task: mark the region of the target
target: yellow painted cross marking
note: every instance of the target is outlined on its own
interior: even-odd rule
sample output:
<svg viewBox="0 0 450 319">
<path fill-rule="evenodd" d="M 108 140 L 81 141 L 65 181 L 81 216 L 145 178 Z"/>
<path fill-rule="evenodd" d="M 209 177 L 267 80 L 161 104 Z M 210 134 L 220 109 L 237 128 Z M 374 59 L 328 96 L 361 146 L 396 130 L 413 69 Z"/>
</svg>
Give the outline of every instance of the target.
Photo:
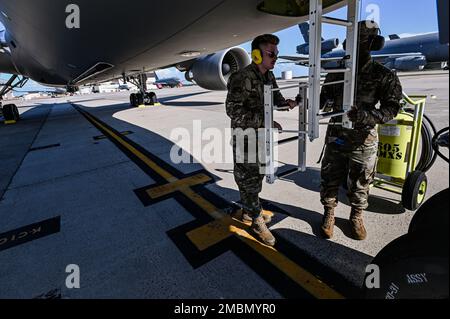
<svg viewBox="0 0 450 319">
<path fill-rule="evenodd" d="M 152 188 L 146 191 L 149 196 L 153 199 L 156 199 L 170 194 L 185 188 L 204 184 L 211 181 L 211 177 L 210 177 L 205 174 L 199 174 L 194 176 L 183 179 L 164 185 Z"/>
<path fill-rule="evenodd" d="M 188 233 L 187 236 L 201 252 L 216 244 L 234 235 L 249 246 L 270 263 L 284 273 L 300 286 L 317 298 L 324 299 L 343 299 L 343 296 L 310 273 L 282 254 L 274 248 L 261 243 L 251 235 L 247 230 L 249 226 L 228 216 L 212 222 Z"/>
<path fill-rule="evenodd" d="M 216 220 L 210 223 L 191 231 L 187 233 L 187 236 L 201 252 L 213 246 L 234 235 L 234 234 L 230 232 L 229 227 L 232 225 L 238 228 L 244 229 L 249 227 L 249 226 L 226 215 L 224 218 Z"/>
<path fill-rule="evenodd" d="M 234 233 L 230 232 L 228 226 L 232 225 L 239 228 L 246 229 L 251 226 L 251 222 L 244 222 L 228 216 L 214 221 L 210 223 L 198 228 L 191 231 L 187 233 L 187 236 L 201 252 L 209 248 L 234 235 Z M 263 211 L 263 214 L 273 217 L 273 213 L 269 211 Z"/>
<path fill-rule="evenodd" d="M 177 189 L 216 221 L 188 234 L 188 236 L 200 250 L 204 250 L 213 243 L 227 238 L 231 235 L 235 235 L 239 239 L 255 251 L 270 263 L 284 273 L 304 289 L 317 298 L 338 299 L 344 298 L 331 287 L 326 284 L 285 256 L 274 248 L 264 245 L 248 233 L 246 230 L 249 226 L 235 220 L 221 210 L 217 208 L 209 201 L 194 191 L 188 185 Z M 88 113 L 83 111 L 86 116 L 106 133 L 127 149 L 143 162 L 151 169 L 167 181 L 171 185 L 181 185 L 184 180 L 180 180 L 159 166 L 145 155 L 107 127 L 101 123 Z M 166 189 L 160 191 L 169 191 L 169 185 Z"/>
</svg>

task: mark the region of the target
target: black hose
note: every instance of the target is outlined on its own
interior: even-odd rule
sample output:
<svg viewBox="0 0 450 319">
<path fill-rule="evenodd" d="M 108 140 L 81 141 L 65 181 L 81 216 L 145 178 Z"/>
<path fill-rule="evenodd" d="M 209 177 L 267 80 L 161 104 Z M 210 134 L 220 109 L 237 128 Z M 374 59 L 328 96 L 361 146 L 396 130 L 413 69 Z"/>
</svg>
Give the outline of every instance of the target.
<svg viewBox="0 0 450 319">
<path fill-rule="evenodd" d="M 437 130 L 431 119 L 426 115 L 424 114 L 425 123 L 427 123 L 431 128 L 431 132 L 429 129 L 428 135 L 426 140 L 430 145 L 426 146 L 428 147 L 428 157 L 424 158 L 424 162 L 423 163 L 427 163 L 426 165 L 424 164 L 423 170 L 421 171 L 425 172 L 429 171 L 436 161 L 438 156 L 433 147 L 433 143 L 432 142 L 433 138 L 437 132 Z"/>
<path fill-rule="evenodd" d="M 435 126 L 429 117 L 424 114 L 423 117 L 423 121 L 421 131 L 422 144 L 421 145 L 421 155 L 418 163 L 414 170 L 418 170 L 425 173 L 431 169 L 434 164 L 436 160 L 438 155 L 433 146 L 432 139 L 436 135 L 437 131 Z M 415 114 L 413 110 L 407 109 L 406 112 L 411 114 Z"/>
<path fill-rule="evenodd" d="M 439 145 L 438 141 L 441 135 L 447 131 L 449 131 L 449 127 L 448 127 L 446 128 L 445 128 L 436 133 L 432 140 L 432 144 L 433 148 L 437 155 L 441 157 L 442 159 L 448 163 L 449 163 L 449 158 L 442 154 L 439 149 L 441 145 Z M 447 139 L 445 145 L 447 148 L 448 146 L 448 141 Z M 447 138 L 448 139 L 448 135 Z M 442 146 L 444 146 L 443 144 Z"/>
</svg>

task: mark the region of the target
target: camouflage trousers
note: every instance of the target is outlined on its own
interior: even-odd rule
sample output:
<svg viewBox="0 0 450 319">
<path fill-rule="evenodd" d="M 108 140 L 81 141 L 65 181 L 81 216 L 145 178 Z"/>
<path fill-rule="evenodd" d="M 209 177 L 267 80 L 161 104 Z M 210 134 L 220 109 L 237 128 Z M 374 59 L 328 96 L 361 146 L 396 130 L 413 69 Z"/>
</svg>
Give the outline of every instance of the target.
<svg viewBox="0 0 450 319">
<path fill-rule="evenodd" d="M 327 144 L 324 158 L 322 163 L 321 178 L 321 201 L 324 206 L 330 208 L 335 208 L 338 203 L 338 194 L 340 186 L 347 180 L 348 191 L 347 195 L 352 208 L 365 210 L 368 206 L 368 201 L 370 186 L 374 179 L 376 173 L 377 161 L 377 154 L 378 142 L 369 145 L 365 144 L 355 147 L 340 145 L 333 143 Z"/>
<path fill-rule="evenodd" d="M 261 164 L 257 155 L 255 156 L 254 152 L 249 153 L 253 156 L 249 156 L 248 147 L 248 141 L 245 142 L 245 150 L 238 150 L 236 143 L 236 139 L 234 137 L 233 144 L 234 170 L 234 177 L 239 189 L 241 202 L 249 213 L 255 218 L 259 217 L 262 210 L 259 195 L 262 190 L 262 186 L 264 177 L 260 170 Z M 255 141 L 251 141 L 252 145 Z"/>
</svg>

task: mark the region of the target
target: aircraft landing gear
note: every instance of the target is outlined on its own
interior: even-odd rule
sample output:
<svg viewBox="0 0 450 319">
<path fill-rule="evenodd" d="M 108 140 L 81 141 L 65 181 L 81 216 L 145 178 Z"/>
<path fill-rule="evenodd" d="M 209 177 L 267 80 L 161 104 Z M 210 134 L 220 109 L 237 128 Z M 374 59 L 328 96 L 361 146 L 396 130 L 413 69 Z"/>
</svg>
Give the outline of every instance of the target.
<svg viewBox="0 0 450 319">
<path fill-rule="evenodd" d="M 13 124 L 20 120 L 20 115 L 17 106 L 14 104 L 7 104 L 3 106 L 1 102 L 0 103 L 0 115 L 3 115 L 5 124 Z M 16 88 L 21 88 L 28 82 L 28 78 L 24 77 L 20 77 L 17 75 L 12 75 L 10 79 L 3 85 L 1 86 L 0 93 L 0 101 L 4 99 L 2 97 L 11 91 Z"/>
<path fill-rule="evenodd" d="M 158 105 L 158 100 L 156 94 L 153 92 L 147 92 L 147 75 L 144 73 L 136 77 L 129 78 L 128 81 L 135 85 L 140 89 L 140 93 L 132 93 L 130 96 L 130 102 L 131 106 L 136 107 L 144 105 Z"/>
<path fill-rule="evenodd" d="M 5 124 L 13 124 L 20 120 L 20 115 L 17 106 L 14 104 L 7 104 L 2 107 L 2 111 L 5 122 Z M 1 104 L 0 106 L 1 108 Z"/>
<path fill-rule="evenodd" d="M 158 100 L 156 94 L 153 92 L 147 92 L 143 94 L 141 93 L 132 93 L 130 96 L 130 104 L 135 107 L 137 107 L 141 105 L 156 105 L 158 104 Z"/>
</svg>

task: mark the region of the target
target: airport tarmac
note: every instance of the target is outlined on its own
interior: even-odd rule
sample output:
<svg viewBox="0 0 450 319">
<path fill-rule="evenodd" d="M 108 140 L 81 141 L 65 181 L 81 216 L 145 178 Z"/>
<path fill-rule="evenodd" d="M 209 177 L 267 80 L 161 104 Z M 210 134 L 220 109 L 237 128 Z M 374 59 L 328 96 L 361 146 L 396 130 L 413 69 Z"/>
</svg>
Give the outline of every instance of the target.
<svg viewBox="0 0 450 319">
<path fill-rule="evenodd" d="M 320 238 L 322 211 L 319 199 L 320 165 L 316 163 L 322 150 L 325 127 L 321 128 L 321 138 L 308 146 L 308 168 L 306 173 L 297 173 L 270 185 L 265 184 L 261 195 L 267 210 L 276 212 L 271 227 L 279 243 L 274 249 L 259 244 L 245 231 L 246 226 L 228 217 L 233 202 L 240 199 L 233 177 L 233 163 L 204 163 L 202 154 L 192 154 L 200 163 L 173 164 L 169 156 L 181 134 L 190 135 L 190 146 L 211 144 L 198 138 L 207 127 L 223 133 L 230 124 L 223 105 L 227 92 L 210 92 L 195 86 L 176 89 L 164 89 L 157 92 L 162 106 L 132 109 L 128 102 L 128 93 L 96 94 L 19 103 L 22 120 L 14 125 L 0 125 L 0 266 L 0 298 L 150 298 L 214 299 L 297 298 L 363 298 L 361 290 L 367 264 L 385 245 L 407 232 L 413 212 L 405 211 L 399 202 L 400 196 L 373 188 L 365 219 L 368 239 L 361 242 L 350 239 L 348 220 L 350 208 L 343 191 L 337 213 L 337 224 L 333 241 Z M 410 94 L 427 94 L 426 112 L 439 130 L 449 125 L 449 72 L 434 72 L 425 76 L 401 76 L 404 91 Z M 440 159 L 427 174 L 429 183 L 427 198 L 449 186 L 449 165 Z M 297 147 L 295 143 L 279 146 L 279 158 L 285 169 L 294 167 L 297 159 Z M 67 265 L 78 265 L 80 273 L 80 289 L 70 289 L 66 287 Z M 297 129 L 297 112 L 276 113 L 276 119 L 286 130 Z M 225 154 L 232 149 L 224 133 L 219 142 Z M 292 89 L 282 93 L 287 97 L 295 97 L 297 92 Z M 293 81 L 279 81 L 280 86 L 291 85 Z"/>
</svg>

